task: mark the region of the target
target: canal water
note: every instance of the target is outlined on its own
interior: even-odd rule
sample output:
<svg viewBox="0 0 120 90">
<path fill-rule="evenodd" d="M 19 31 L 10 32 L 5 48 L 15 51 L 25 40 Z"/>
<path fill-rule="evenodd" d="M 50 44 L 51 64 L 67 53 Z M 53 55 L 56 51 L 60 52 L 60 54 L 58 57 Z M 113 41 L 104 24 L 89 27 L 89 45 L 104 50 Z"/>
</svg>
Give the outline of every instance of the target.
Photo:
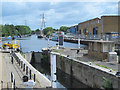
<svg viewBox="0 0 120 90">
<path fill-rule="evenodd" d="M 22 51 L 24 52 L 28 52 L 33 51 L 37 52 L 42 50 L 42 48 L 47 48 L 48 46 L 48 40 L 47 40 L 43 38 L 41 39 L 37 38 L 37 35 L 33 35 L 29 37 L 20 38 L 18 39 L 20 42 L 20 47 L 22 47 Z M 64 47 L 73 48 L 78 48 L 78 44 L 72 43 L 64 42 L 64 46 L 63 44 Z M 49 47 L 52 46 L 56 46 L 56 42 L 57 43 L 59 42 L 51 41 L 50 39 L 49 43 Z M 10 44 L 11 40 L 6 40 L 8 41 L 4 41 L 1 43 L 0 44 L 1 45 L 3 45 L 1 44 L 6 42 L 7 44 L 9 42 Z M 81 45 L 81 47 L 84 47 L 84 45 Z"/>
<path fill-rule="evenodd" d="M 48 41 L 45 39 L 44 38 L 40 39 L 37 38 L 37 35 L 33 35 L 29 37 L 26 37 L 18 39 L 20 42 L 20 47 L 22 47 L 22 51 L 25 52 L 30 52 L 32 51 L 37 52 L 42 50 L 42 48 L 44 48 L 48 47 Z M 56 78 L 57 76 L 56 87 L 58 88 L 62 88 L 66 89 L 71 88 L 87 88 L 89 87 L 85 85 L 73 77 L 70 76 L 58 69 L 57 68 Z M 48 65 L 42 64 L 32 63 L 33 66 L 44 75 L 50 80 L 51 80 L 50 70 L 50 66 Z M 73 48 L 78 48 L 78 44 L 72 43 L 64 42 L 64 47 Z M 52 46 L 56 46 L 56 43 L 58 42 L 53 41 L 49 41 L 49 47 Z M 4 42 L 0 43 L 1 46 L 3 44 L 1 43 L 10 42 L 11 42 L 11 40 L 6 40 L 8 41 L 2 41 Z M 86 47 L 83 45 L 81 45 L 81 47 Z"/>
</svg>

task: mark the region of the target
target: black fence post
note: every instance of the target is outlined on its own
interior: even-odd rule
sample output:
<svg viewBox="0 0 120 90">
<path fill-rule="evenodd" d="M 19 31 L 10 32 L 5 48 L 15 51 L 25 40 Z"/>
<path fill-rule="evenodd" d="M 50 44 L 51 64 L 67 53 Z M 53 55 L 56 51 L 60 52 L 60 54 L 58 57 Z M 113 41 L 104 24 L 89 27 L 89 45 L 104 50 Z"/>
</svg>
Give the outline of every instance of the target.
<svg viewBox="0 0 120 90">
<path fill-rule="evenodd" d="M 34 83 L 35 81 L 36 75 L 34 73 Z"/>
<path fill-rule="evenodd" d="M 24 72 L 25 70 L 25 65 L 24 63 L 23 70 Z"/>
<path fill-rule="evenodd" d="M 1 81 L 1 90 L 3 87 L 3 81 Z"/>
<path fill-rule="evenodd" d="M 31 78 L 31 69 L 30 71 L 30 80 Z"/>
<path fill-rule="evenodd" d="M 20 65 L 20 58 L 19 60 L 19 67 Z"/>
<path fill-rule="evenodd" d="M 28 66 L 26 66 L 26 75 L 28 75 Z"/>
<path fill-rule="evenodd" d="M 23 61 L 21 61 L 21 69 L 23 66 Z"/>
<path fill-rule="evenodd" d="M 13 56 L 11 56 L 11 61 L 13 65 Z"/>
<path fill-rule="evenodd" d="M 13 86 L 14 90 L 15 90 L 15 78 L 14 81 Z"/>
<path fill-rule="evenodd" d="M 13 82 L 13 75 L 11 71 L 11 82 Z"/>
</svg>

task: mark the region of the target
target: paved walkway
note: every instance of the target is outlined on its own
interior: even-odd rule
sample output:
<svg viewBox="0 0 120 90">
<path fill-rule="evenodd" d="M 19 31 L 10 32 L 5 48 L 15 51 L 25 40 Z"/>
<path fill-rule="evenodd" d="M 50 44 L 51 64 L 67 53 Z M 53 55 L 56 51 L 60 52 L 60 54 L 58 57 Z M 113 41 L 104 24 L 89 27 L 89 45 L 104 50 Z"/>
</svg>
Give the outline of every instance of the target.
<svg viewBox="0 0 120 90">
<path fill-rule="evenodd" d="M 10 77 L 11 71 L 14 75 L 15 83 L 16 88 L 25 88 L 24 84 L 23 86 L 23 82 L 22 78 L 25 74 L 25 72 L 23 70 L 16 61 L 14 58 L 14 62 L 12 65 L 10 54 L 8 53 L 2 53 L 2 55 L 1 54 L 0 52 L 1 57 L 2 56 L 2 59 L 0 59 L 0 64 L 2 64 L 2 72 L 0 69 L 0 74 L 3 76 L 0 76 L 0 80 L 4 81 L 3 82 L 3 83 L 4 84 L 0 85 L 1 86 L 3 87 L 0 87 L 1 88 L 8 88 L 6 87 L 11 88 L 12 86 Z M 36 80 L 36 85 L 32 88 L 40 88 L 41 87 L 37 82 Z"/>
<path fill-rule="evenodd" d="M 22 72 L 20 68 L 15 61 L 13 64 L 11 63 L 10 54 L 8 53 L 2 53 L 3 68 L 3 74 L 6 74 L 4 75 L 3 76 L 4 79 L 5 77 L 6 81 L 3 81 L 3 83 L 4 87 L 2 88 L 8 88 L 6 87 L 11 88 L 12 86 L 10 79 L 11 71 L 14 75 L 15 80 L 16 88 L 24 88 L 22 80 L 22 76 L 26 74 Z"/>
</svg>

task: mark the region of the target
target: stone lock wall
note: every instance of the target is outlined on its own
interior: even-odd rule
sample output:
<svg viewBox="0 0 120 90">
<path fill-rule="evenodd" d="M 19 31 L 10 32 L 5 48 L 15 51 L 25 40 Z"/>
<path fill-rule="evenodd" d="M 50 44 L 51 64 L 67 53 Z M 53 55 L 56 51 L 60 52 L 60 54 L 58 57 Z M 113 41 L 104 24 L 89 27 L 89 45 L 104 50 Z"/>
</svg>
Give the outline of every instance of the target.
<svg viewBox="0 0 120 90">
<path fill-rule="evenodd" d="M 114 74 L 107 71 L 103 69 L 104 70 L 99 69 L 97 65 L 96 67 L 92 65 L 90 65 L 88 64 L 80 61 L 74 60 L 66 57 L 60 56 L 62 55 L 57 55 L 56 61 L 57 65 L 57 68 L 68 74 L 73 76 L 73 77 L 77 79 L 83 83 L 91 87 L 96 88 L 100 88 L 104 85 L 106 84 L 103 78 L 104 77 L 110 81 L 112 83 L 113 87 L 114 88 L 118 88 L 119 85 L 118 84 L 120 83 L 120 79 L 114 75 Z"/>
</svg>

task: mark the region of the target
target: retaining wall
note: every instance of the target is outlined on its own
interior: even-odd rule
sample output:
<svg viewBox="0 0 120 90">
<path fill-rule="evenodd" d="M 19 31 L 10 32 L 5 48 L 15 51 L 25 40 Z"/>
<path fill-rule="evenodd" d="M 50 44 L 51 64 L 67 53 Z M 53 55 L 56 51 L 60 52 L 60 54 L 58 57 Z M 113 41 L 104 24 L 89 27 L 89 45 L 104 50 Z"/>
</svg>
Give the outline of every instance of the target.
<svg viewBox="0 0 120 90">
<path fill-rule="evenodd" d="M 30 63 L 30 62 L 41 63 L 42 55 L 42 53 L 40 52 L 26 52 L 28 53 L 24 53 L 24 56 L 26 60 Z"/>
<path fill-rule="evenodd" d="M 102 86 L 107 84 L 103 78 L 104 77 L 109 80 L 112 84 L 113 88 L 118 88 L 120 83 L 120 78 L 115 75 L 117 73 L 115 72 L 109 72 L 109 70 L 98 66 L 96 65 L 91 65 L 87 63 L 83 62 L 73 59 L 71 59 L 65 56 L 57 54 L 56 59 L 57 68 L 70 75 L 71 75 L 83 83 L 91 87 L 96 88 L 101 88 Z"/>
</svg>

